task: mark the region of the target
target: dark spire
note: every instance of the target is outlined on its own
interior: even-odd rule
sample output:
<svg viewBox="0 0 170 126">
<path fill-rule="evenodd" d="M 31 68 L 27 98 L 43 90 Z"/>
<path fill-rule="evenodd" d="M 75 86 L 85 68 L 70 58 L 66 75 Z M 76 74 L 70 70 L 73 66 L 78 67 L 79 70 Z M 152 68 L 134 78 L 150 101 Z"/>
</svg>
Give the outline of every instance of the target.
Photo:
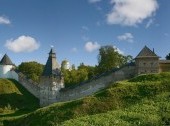
<svg viewBox="0 0 170 126">
<path fill-rule="evenodd" d="M 14 65 L 6 53 L 1 60 L 0 63 L 0 65 Z"/>
<path fill-rule="evenodd" d="M 49 53 L 50 54 L 55 54 L 55 52 L 53 48 L 54 47 L 52 47 Z"/>
<path fill-rule="evenodd" d="M 53 76 L 51 75 L 56 74 L 56 72 L 59 68 L 60 67 L 56 60 L 56 54 L 53 48 L 52 47 L 49 53 L 49 56 L 47 61 L 42 75 L 45 76 Z"/>
</svg>

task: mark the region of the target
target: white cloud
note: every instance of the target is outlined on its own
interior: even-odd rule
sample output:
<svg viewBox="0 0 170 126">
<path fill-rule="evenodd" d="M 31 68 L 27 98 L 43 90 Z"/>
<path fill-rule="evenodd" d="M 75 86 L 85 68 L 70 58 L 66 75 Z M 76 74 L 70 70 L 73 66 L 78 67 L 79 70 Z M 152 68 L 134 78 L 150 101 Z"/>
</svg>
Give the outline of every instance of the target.
<svg viewBox="0 0 170 126">
<path fill-rule="evenodd" d="M 117 24 L 129 26 L 135 26 L 140 23 L 142 23 L 143 20 L 149 17 L 152 17 L 158 8 L 158 5 L 157 0 L 111 0 L 111 4 L 113 5 L 112 11 L 108 14 L 107 15 L 107 23 L 110 24 Z"/>
<path fill-rule="evenodd" d="M 90 41 L 86 43 L 85 46 L 85 50 L 88 52 L 92 52 L 99 49 L 101 47 L 100 44 L 99 44 L 96 42 L 90 42 Z"/>
<path fill-rule="evenodd" d="M 115 46 L 112 47 L 120 54 L 124 55 L 124 52 L 117 47 Z"/>
<path fill-rule="evenodd" d="M 134 40 L 134 36 L 130 33 L 124 33 L 124 34 L 117 37 L 119 41 L 126 41 L 132 43 L 134 42 L 133 38 Z"/>
<path fill-rule="evenodd" d="M 0 17 L 0 24 L 10 24 L 11 23 L 9 19 L 5 17 L 1 16 Z"/>
<path fill-rule="evenodd" d="M 100 0 L 87 0 L 90 2 L 88 3 L 94 3 L 102 1 Z"/>
<path fill-rule="evenodd" d="M 75 47 L 70 50 L 73 52 L 77 52 L 79 50 Z"/>
<path fill-rule="evenodd" d="M 40 44 L 33 38 L 29 36 L 23 36 L 25 35 L 21 36 L 14 40 L 13 39 L 9 40 L 6 41 L 5 47 L 12 51 L 16 53 L 23 52 L 31 52 L 38 49 L 40 46 Z"/>
<path fill-rule="evenodd" d="M 145 27 L 147 29 L 148 28 L 153 24 L 154 20 L 152 19 L 150 19 L 147 23 Z"/>
</svg>

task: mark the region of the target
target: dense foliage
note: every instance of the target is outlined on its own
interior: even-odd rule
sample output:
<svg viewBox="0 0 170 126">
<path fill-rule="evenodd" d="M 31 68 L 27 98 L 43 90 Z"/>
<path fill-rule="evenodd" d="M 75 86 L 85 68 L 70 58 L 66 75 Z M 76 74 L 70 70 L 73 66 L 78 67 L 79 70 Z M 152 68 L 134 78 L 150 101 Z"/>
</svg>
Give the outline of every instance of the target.
<svg viewBox="0 0 170 126">
<path fill-rule="evenodd" d="M 112 46 L 104 46 L 99 49 L 98 62 L 98 69 L 99 73 L 101 73 L 106 72 L 114 68 L 116 68 L 121 66 L 125 64 L 131 60 L 132 60 L 132 56 L 128 55 L 129 56 L 125 56 L 119 53 L 117 49 Z"/>
<path fill-rule="evenodd" d="M 128 55 L 129 56 L 125 56 L 121 54 L 117 51 L 117 49 L 112 46 L 104 46 L 99 49 L 99 51 L 98 60 L 99 64 L 95 66 L 92 66 L 84 65 L 84 63 L 80 63 L 76 70 L 74 63 L 71 69 L 67 70 L 64 69 L 64 67 L 67 63 L 67 61 L 65 59 L 62 63 L 61 71 L 63 72 L 65 85 L 67 87 L 73 86 L 77 84 L 79 84 L 88 80 L 90 80 L 97 76 L 114 68 L 120 67 L 122 65 L 127 63 L 132 60 L 132 56 Z M 25 62 L 21 63 L 18 67 L 19 71 L 20 71 L 30 78 L 34 81 L 39 82 L 40 77 L 43 71 L 44 66 L 41 64 L 34 61 L 30 62 Z"/>
<path fill-rule="evenodd" d="M 30 62 L 23 62 L 18 66 L 18 70 L 24 74 L 29 78 L 33 80 L 34 81 L 39 82 L 40 77 L 43 71 L 44 66 L 41 64 L 34 61 Z"/>
<path fill-rule="evenodd" d="M 72 70 L 64 70 L 62 67 L 62 71 L 64 75 L 64 79 L 66 87 L 72 86 L 78 84 L 79 84 L 88 80 L 90 80 L 96 77 L 96 76 L 100 76 L 100 74 L 107 72 L 113 69 L 121 66 L 131 61 L 132 61 L 132 56 L 128 55 L 129 56 L 125 56 L 121 54 L 117 51 L 117 49 L 112 46 L 104 46 L 99 49 L 98 61 L 98 65 L 94 66 L 88 66 L 83 64 L 85 63 L 81 63 L 76 70 L 74 65 Z M 66 63 L 66 61 L 63 61 L 62 64 Z"/>
<path fill-rule="evenodd" d="M 77 69 L 68 70 L 64 70 L 64 68 L 62 71 L 64 75 L 64 80 L 66 88 L 67 87 L 72 86 L 76 84 L 78 84 L 87 80 L 90 80 L 95 74 L 95 67 L 91 66 L 87 66 L 82 63 L 81 62 L 80 67 L 79 65 Z"/>
<path fill-rule="evenodd" d="M 47 107 L 38 110 L 24 117 L 13 120 L 6 121 L 4 125 L 11 126 L 21 126 L 25 125 L 34 126 L 55 126 L 59 125 L 68 126 L 73 126 L 77 125 L 81 126 L 98 125 L 105 126 L 116 125 L 120 126 L 121 125 L 127 126 L 128 125 L 140 125 L 144 126 L 146 125 L 151 126 L 170 125 L 170 73 L 163 73 L 159 74 L 142 75 L 128 81 L 123 81 L 112 84 L 109 88 L 101 90 L 101 91 L 93 95 L 82 99 L 69 102 L 61 103 L 57 103 Z M 153 77 L 156 79 L 149 80 Z"/>
</svg>

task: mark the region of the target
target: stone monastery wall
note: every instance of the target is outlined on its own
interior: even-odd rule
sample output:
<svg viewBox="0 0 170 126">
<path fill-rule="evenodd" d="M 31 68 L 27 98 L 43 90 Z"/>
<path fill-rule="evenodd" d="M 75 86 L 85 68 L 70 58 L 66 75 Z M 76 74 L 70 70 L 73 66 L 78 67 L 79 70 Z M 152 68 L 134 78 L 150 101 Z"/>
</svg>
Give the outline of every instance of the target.
<svg viewBox="0 0 170 126">
<path fill-rule="evenodd" d="M 51 104 L 51 103 L 60 102 L 68 101 L 78 99 L 92 94 L 108 86 L 112 82 L 118 81 L 130 78 L 135 75 L 135 66 L 126 66 L 121 68 L 120 68 L 105 75 L 102 75 L 96 79 L 94 79 L 91 81 L 90 82 L 78 85 L 75 87 L 62 89 L 57 95 L 55 101 L 54 99 L 48 102 Z M 41 100 L 40 97 L 40 88 L 38 84 L 38 83 L 33 82 L 32 80 L 27 78 L 24 74 L 20 73 L 18 73 L 19 77 L 19 81 L 21 85 L 25 87 L 28 91 L 36 97 Z"/>
<path fill-rule="evenodd" d="M 39 99 L 40 97 L 39 91 L 39 87 L 38 83 L 36 83 L 30 79 L 28 79 L 25 75 L 20 72 L 18 74 L 18 80 L 20 84 L 24 87 L 32 94 Z"/>
<path fill-rule="evenodd" d="M 13 78 L 17 80 L 19 81 L 22 86 L 23 86 L 31 93 L 40 100 L 41 107 L 42 106 L 48 105 L 55 102 L 60 102 L 73 100 L 81 98 L 92 94 L 106 87 L 112 82 L 118 81 L 131 78 L 131 77 L 136 75 L 139 74 L 156 73 L 168 71 L 170 70 L 170 61 L 166 60 L 159 60 L 159 56 L 158 56 L 146 46 L 140 51 L 140 52 L 135 59 L 135 63 L 130 63 L 118 69 L 113 70 L 108 73 L 104 73 L 101 75 L 85 83 L 85 82 L 82 83 L 73 87 L 67 88 L 62 88 L 63 84 L 62 75 L 59 69 L 59 65 L 56 61 L 56 54 L 52 48 L 49 54 L 49 56 L 42 77 L 44 77 L 46 81 L 40 84 L 34 82 L 23 74 L 14 70 L 11 74 L 11 69 L 13 65 L 13 64 L 7 55 L 4 55 L 4 56 L 0 62 L 0 71 L 3 71 L 0 75 L 0 77 L 4 78 Z M 52 77 L 59 77 L 55 81 Z M 15 72 L 19 73 L 18 74 L 18 79 L 17 79 L 17 75 Z M 41 98 L 40 96 L 41 93 Z"/>
<path fill-rule="evenodd" d="M 92 94 L 106 87 L 112 82 L 118 81 L 130 78 L 135 75 L 135 66 L 125 66 L 127 67 L 123 67 L 116 71 L 104 76 L 99 77 L 99 78 L 88 83 L 83 84 L 78 86 L 71 89 L 65 89 L 61 90 L 59 94 L 58 95 L 57 94 L 56 101 L 51 101 L 51 103 L 58 102 L 60 102 L 72 100 L 84 97 Z"/>
</svg>

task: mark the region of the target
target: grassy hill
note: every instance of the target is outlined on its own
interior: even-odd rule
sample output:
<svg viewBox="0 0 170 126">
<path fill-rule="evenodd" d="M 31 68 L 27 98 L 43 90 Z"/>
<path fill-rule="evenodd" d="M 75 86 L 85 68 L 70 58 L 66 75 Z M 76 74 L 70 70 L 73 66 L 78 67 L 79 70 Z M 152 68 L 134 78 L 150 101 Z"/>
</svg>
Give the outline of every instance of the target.
<svg viewBox="0 0 170 126">
<path fill-rule="evenodd" d="M 170 125 L 170 73 L 163 73 L 159 74 L 142 75 L 132 79 L 111 84 L 111 86 L 98 92 L 92 96 L 86 97 L 85 98 L 69 102 L 60 103 L 56 103 L 50 106 L 39 109 L 22 117 L 17 119 L 9 120 L 4 121 L 4 125 L 7 126 L 55 126 L 59 125 L 68 126 L 72 126 L 79 125 L 77 126 L 101 125 L 105 126 L 116 125 L 120 126 L 124 125 L 125 126 L 134 125 L 151 126 Z"/>
<path fill-rule="evenodd" d="M 31 94 L 16 81 L 15 80 L 1 79 L 0 78 L 0 125 L 2 125 L 2 123 L 1 121 L 7 119 L 23 115 L 24 114 L 28 113 L 32 111 L 33 111 L 39 107 L 39 100 L 36 98 Z"/>
</svg>

